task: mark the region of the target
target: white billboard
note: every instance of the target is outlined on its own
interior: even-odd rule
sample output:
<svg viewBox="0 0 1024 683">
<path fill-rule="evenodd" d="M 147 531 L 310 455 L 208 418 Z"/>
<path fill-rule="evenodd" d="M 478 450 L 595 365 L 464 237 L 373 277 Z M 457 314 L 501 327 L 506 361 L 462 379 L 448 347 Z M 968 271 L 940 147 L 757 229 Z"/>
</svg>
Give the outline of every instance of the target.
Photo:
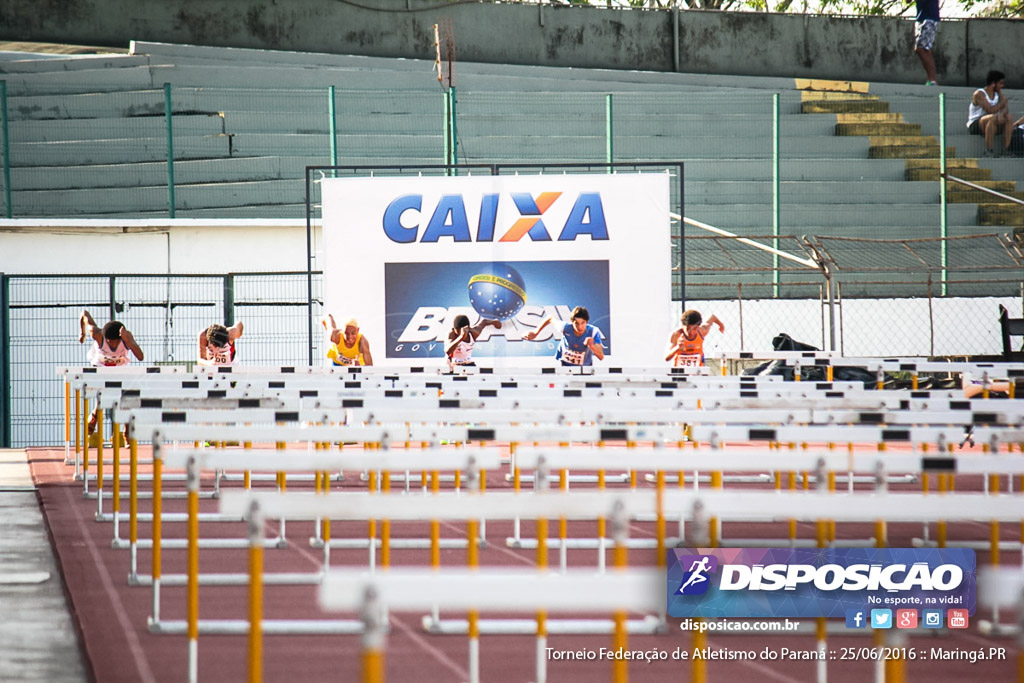
<svg viewBox="0 0 1024 683">
<path fill-rule="evenodd" d="M 486 326 L 476 343 L 473 357 L 483 365 L 552 365 L 563 326 L 575 306 L 585 306 L 605 339 L 605 365 L 649 365 L 663 362 L 667 339 L 672 328 L 669 199 L 668 173 L 580 175 L 340 178 L 323 180 L 324 304 L 340 326 L 349 318 L 357 319 L 377 364 L 408 365 L 427 359 L 444 360 L 445 342 L 455 316 L 465 313 L 473 324 L 483 318 L 501 320 L 500 327 Z M 534 340 L 525 338 L 549 317 L 553 320 Z"/>
</svg>

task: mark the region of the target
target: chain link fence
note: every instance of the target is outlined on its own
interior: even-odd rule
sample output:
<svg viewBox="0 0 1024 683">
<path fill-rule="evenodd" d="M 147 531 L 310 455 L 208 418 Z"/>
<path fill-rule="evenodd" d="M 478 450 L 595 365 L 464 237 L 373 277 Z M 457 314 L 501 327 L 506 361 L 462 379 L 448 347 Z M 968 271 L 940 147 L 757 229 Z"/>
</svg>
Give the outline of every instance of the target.
<svg viewBox="0 0 1024 683">
<path fill-rule="evenodd" d="M 313 299 L 310 307 L 307 273 L 242 273 L 223 275 L 7 276 L 3 278 L 9 304 L 1 313 L 9 341 L 8 380 L 0 397 L 9 407 L 9 444 L 19 447 L 54 444 L 63 430 L 63 388 L 55 376 L 55 366 L 85 365 L 90 339 L 79 345 L 79 318 L 83 309 L 89 310 L 98 324 L 115 319 L 121 321 L 133 334 L 145 355 L 145 364 L 191 364 L 196 358 L 199 334 L 212 324 L 242 321 L 246 327 L 237 348 L 241 362 L 252 365 L 308 365 L 310 357 L 321 357 L 324 352 L 324 336 L 315 332 L 311 340 L 308 333 L 309 310 L 317 321 L 322 316 L 321 273 L 313 273 Z"/>
</svg>

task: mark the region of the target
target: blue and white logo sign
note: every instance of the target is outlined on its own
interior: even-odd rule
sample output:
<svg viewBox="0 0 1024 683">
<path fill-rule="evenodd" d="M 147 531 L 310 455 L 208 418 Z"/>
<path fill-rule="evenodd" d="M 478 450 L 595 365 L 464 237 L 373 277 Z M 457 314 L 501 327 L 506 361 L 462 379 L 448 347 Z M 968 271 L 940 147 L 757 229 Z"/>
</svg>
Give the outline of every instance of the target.
<svg viewBox="0 0 1024 683">
<path fill-rule="evenodd" d="M 668 615 L 678 617 L 842 617 L 854 627 L 891 628 L 884 616 L 898 609 L 937 610 L 956 608 L 974 614 L 976 602 L 976 558 L 973 550 L 904 548 L 796 549 L 788 548 L 726 549 L 670 549 L 668 556 L 667 583 Z"/>
<path fill-rule="evenodd" d="M 706 593 L 711 584 L 710 575 L 715 573 L 718 566 L 718 558 L 713 555 L 691 555 L 679 557 L 680 565 L 688 569 L 677 592 L 680 595 L 698 595 Z"/>
</svg>

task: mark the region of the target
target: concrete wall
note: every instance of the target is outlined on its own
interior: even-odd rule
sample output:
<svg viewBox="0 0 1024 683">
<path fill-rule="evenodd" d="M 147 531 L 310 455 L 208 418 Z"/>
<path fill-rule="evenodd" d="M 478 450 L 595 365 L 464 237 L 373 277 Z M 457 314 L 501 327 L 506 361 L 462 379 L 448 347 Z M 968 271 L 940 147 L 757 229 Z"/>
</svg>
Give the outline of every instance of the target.
<svg viewBox="0 0 1024 683">
<path fill-rule="evenodd" d="M 126 47 L 130 39 L 194 44 L 433 59 L 433 23 L 451 21 L 460 61 L 670 71 L 678 71 L 763 76 L 799 76 L 910 83 L 923 82 L 923 72 L 912 50 L 913 21 L 886 17 L 842 18 L 687 10 L 612 10 L 593 7 L 472 3 L 444 5 L 436 0 L 366 0 L 356 5 L 323 0 L 0 0 L 0 39 L 61 42 Z M 943 21 L 935 49 L 940 84 L 975 85 L 994 66 L 1011 75 L 1009 87 L 1024 87 L 1024 22 L 1012 20 Z M 678 33 L 672 29 L 678 16 Z"/>
<path fill-rule="evenodd" d="M 274 220 L 239 221 L 188 219 L 160 221 L 147 219 L 114 221 L 84 219 L 64 220 L 0 220 L 0 271 L 9 274 L 41 274 L 52 273 L 75 274 L 220 274 L 237 272 L 306 271 L 306 234 L 304 221 Z M 314 249 L 319 243 L 319 228 L 314 228 Z"/>
</svg>

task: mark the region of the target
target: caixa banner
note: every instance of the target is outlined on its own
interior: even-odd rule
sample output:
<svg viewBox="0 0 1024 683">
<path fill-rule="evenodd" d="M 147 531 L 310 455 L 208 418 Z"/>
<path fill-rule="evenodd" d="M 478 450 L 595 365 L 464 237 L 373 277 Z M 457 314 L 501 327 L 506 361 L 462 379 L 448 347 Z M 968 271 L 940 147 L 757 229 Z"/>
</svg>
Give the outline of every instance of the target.
<svg viewBox="0 0 1024 683">
<path fill-rule="evenodd" d="M 641 365 L 663 364 L 665 345 L 674 323 L 671 304 L 671 249 L 668 177 L 664 172 L 572 175 L 332 178 L 323 179 L 323 216 L 325 308 L 338 320 L 356 318 L 377 362 L 404 364 L 410 359 L 443 359 L 448 335 L 457 316 L 466 315 L 471 325 L 488 320 L 474 344 L 473 357 L 489 364 L 503 363 L 529 365 L 550 363 L 575 306 L 587 308 L 591 326 L 600 331 L 606 363 Z"/>
<path fill-rule="evenodd" d="M 880 620 L 886 612 L 904 610 L 929 610 L 962 611 L 973 616 L 976 604 L 976 559 L 974 550 L 903 548 L 800 549 L 785 548 L 728 549 L 693 548 L 668 550 L 667 579 L 668 615 L 675 617 L 845 617 L 849 614 L 878 614 Z M 880 621 L 871 625 L 877 628 L 887 627 Z"/>
</svg>

